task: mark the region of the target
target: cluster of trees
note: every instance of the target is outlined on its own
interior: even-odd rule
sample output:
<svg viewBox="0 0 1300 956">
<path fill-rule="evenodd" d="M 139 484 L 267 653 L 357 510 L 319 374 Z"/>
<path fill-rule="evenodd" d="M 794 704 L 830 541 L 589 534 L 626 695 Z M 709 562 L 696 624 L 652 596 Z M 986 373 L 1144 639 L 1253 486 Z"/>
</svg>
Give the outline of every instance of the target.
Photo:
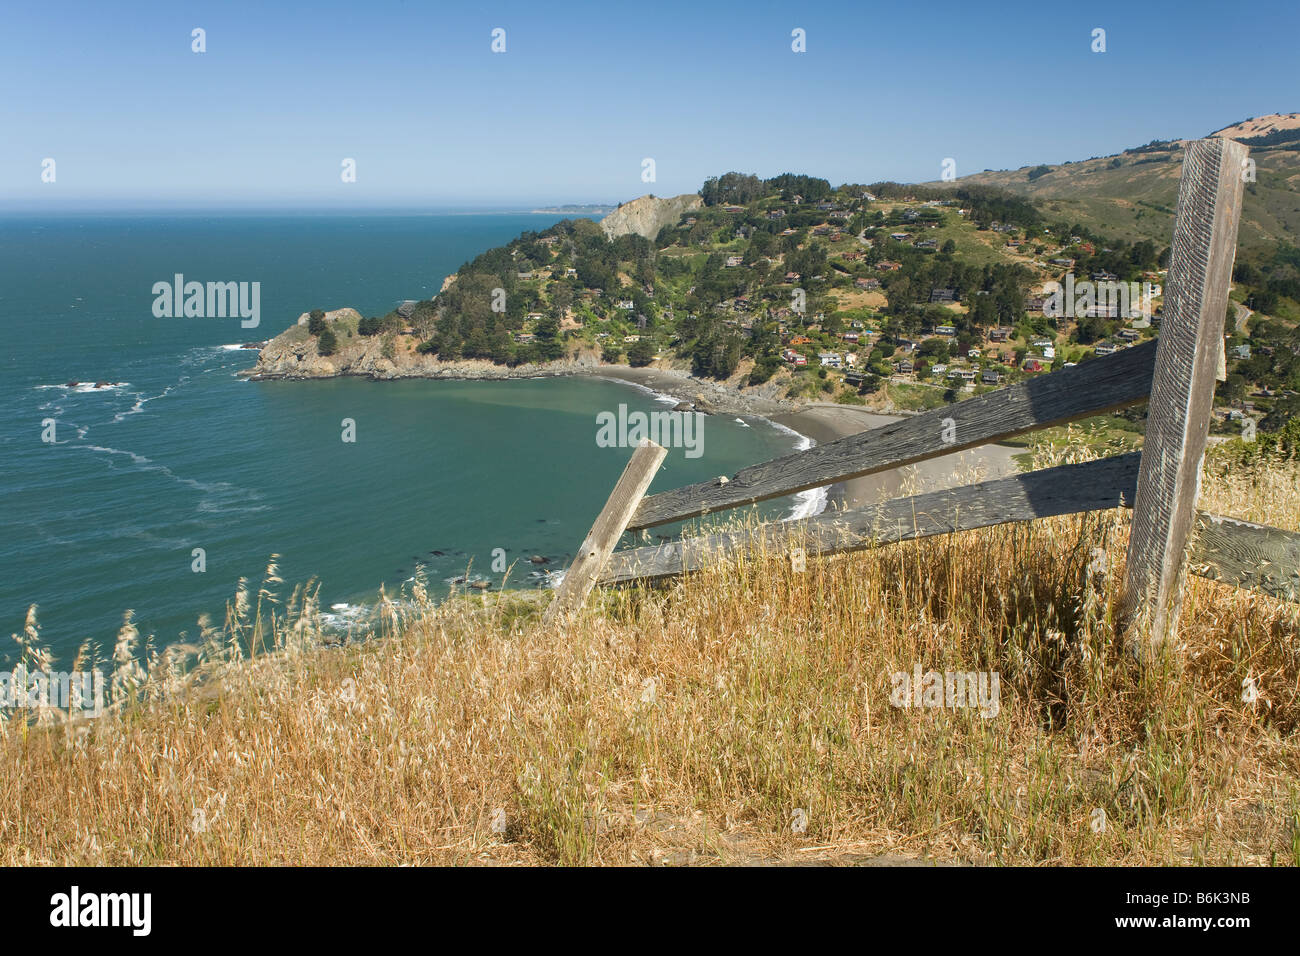
<svg viewBox="0 0 1300 956">
<path fill-rule="evenodd" d="M 316 309 L 309 312 L 308 327 L 309 334 L 317 338 L 317 349 L 319 354 L 323 356 L 329 356 L 337 353 L 338 347 L 337 338 L 325 318 L 325 314 L 322 310 Z"/>
<path fill-rule="evenodd" d="M 700 194 L 706 206 L 728 204 L 745 205 L 771 194 L 773 190 L 755 175 L 736 172 L 728 172 L 719 177 L 711 177 L 707 179 L 700 190 Z"/>
<path fill-rule="evenodd" d="M 817 202 L 829 199 L 834 192 L 828 180 L 803 175 L 787 173 L 765 180 L 751 174 L 745 174 L 733 171 L 706 180 L 699 192 L 706 206 L 723 205 L 745 205 L 760 199 L 779 194 L 783 200 L 789 201 L 797 194 L 805 202 Z"/>
</svg>

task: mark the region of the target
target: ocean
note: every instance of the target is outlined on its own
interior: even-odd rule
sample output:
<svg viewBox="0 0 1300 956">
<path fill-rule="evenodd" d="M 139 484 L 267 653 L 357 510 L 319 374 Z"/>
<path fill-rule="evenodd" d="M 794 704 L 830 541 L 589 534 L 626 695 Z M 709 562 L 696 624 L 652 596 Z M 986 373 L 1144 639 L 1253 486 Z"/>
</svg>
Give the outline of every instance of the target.
<svg viewBox="0 0 1300 956">
<path fill-rule="evenodd" d="M 353 306 L 366 315 L 383 314 L 404 299 L 428 298 L 463 261 L 528 229 L 542 229 L 562 217 L 532 214 L 0 216 L 0 323 L 8 346 L 0 388 L 4 465 L 0 472 L 0 608 L 10 634 L 21 630 L 28 605 L 37 604 L 42 640 L 66 664 L 85 639 L 110 649 L 127 610 L 158 646 L 196 636 L 201 613 L 219 622 L 241 576 L 256 588 L 272 555 L 278 555 L 281 597 L 295 584 L 319 580 L 321 601 L 341 628 L 374 603 L 381 585 L 394 595 L 422 564 L 436 594 L 450 593 L 457 578 L 491 577 L 494 555 L 517 563 L 508 586 L 531 588 L 568 563 L 626 463 L 629 449 L 597 447 L 598 412 L 665 410 L 668 401 L 634 385 L 582 378 L 468 382 L 335 380 L 250 382 L 236 375 L 257 357 L 239 344 L 272 338 L 309 309 Z M 762 419 L 706 418 L 702 456 L 673 448 L 651 492 L 719 475 L 808 445 L 808 440 Z M 260 282 L 261 325 L 243 329 L 238 318 L 155 318 L 153 286 L 179 273 L 191 281 Z M 767 506 L 773 516 L 817 509 L 815 493 Z M 11 664 L 17 646 L 6 639 L 0 664 Z M 343 441 L 344 419 L 354 422 L 355 442 Z M 534 553 L 550 559 L 545 566 L 527 562 Z"/>
</svg>

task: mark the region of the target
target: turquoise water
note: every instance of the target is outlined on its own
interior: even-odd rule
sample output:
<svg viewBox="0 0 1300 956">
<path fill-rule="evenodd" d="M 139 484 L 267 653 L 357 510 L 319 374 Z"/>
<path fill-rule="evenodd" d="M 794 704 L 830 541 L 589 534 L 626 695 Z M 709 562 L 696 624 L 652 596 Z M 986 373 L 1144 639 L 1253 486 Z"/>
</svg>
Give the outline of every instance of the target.
<svg viewBox="0 0 1300 956">
<path fill-rule="evenodd" d="M 0 422 L 5 464 L 0 472 L 0 607 L 6 634 L 20 630 L 28 604 L 38 604 L 43 639 L 66 661 L 85 638 L 110 647 L 125 610 L 132 608 L 142 631 L 164 644 L 195 633 L 200 612 L 219 619 L 241 576 L 259 583 L 270 554 L 278 554 L 285 587 L 319 577 L 323 604 L 368 605 L 383 583 L 392 594 L 421 562 L 441 594 L 470 567 L 491 577 L 493 549 L 504 548 L 510 561 L 541 553 L 558 569 L 570 559 L 628 459 L 628 449 L 596 447 L 596 412 L 666 408 L 646 391 L 604 380 L 562 379 L 497 382 L 366 381 L 248 382 L 235 375 L 256 357 L 230 346 L 274 336 L 309 308 L 356 307 L 365 314 L 382 314 L 404 299 L 427 298 L 464 260 L 525 230 L 545 228 L 559 217 L 506 214 L 413 216 L 62 217 L 0 219 L 0 320 L 8 346 L 0 390 L 6 412 Z M 700 459 L 673 449 L 652 491 L 696 481 L 791 451 L 798 437 L 760 421 L 709 417 Z M 152 285 L 179 273 L 200 281 L 260 281 L 262 325 L 244 330 L 237 319 L 156 319 Z M 70 380 L 121 382 L 114 388 L 66 388 Z M 526 562 L 510 580 L 523 588 L 536 583 Z M 356 421 L 356 443 L 341 441 L 344 418 Z M 192 571 L 194 548 L 205 551 L 206 571 Z M 53 444 L 41 440 L 47 419 L 56 421 Z"/>
</svg>

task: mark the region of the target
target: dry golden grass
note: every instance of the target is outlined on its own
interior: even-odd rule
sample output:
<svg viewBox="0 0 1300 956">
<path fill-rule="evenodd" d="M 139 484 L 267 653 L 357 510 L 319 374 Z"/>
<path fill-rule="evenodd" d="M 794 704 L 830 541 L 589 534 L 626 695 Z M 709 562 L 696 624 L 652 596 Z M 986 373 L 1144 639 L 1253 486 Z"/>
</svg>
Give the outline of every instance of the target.
<svg viewBox="0 0 1300 956">
<path fill-rule="evenodd" d="M 851 861 L 883 855 L 1004 864 L 1300 863 L 1300 608 L 1199 579 L 1190 581 L 1176 656 L 1140 675 L 1116 642 L 1114 620 L 1128 515 L 1114 512 L 971 532 L 809 563 L 799 575 L 780 557 L 751 555 L 661 588 L 597 593 L 578 620 L 550 630 L 538 625 L 541 595 L 520 594 L 391 605 L 374 639 L 337 648 L 318 645 L 312 600 L 272 604 L 271 583 L 256 600 L 242 591 L 224 628 L 208 630 L 196 664 L 184 675 L 165 658 L 120 676 L 115 711 L 95 721 L 0 724 L 0 864 L 305 864 Z M 899 709 L 889 704 L 890 673 L 921 668 L 1000 672 L 1001 712 L 987 721 L 971 710 Z M 1300 530 L 1300 468 L 1288 463 L 1208 482 L 1203 507 Z M 1258 701 L 1243 704 L 1242 681 L 1258 683 Z M 1089 825 L 1099 807 L 1108 821 L 1099 833 Z M 118 672 L 135 657 L 119 643 Z"/>
</svg>

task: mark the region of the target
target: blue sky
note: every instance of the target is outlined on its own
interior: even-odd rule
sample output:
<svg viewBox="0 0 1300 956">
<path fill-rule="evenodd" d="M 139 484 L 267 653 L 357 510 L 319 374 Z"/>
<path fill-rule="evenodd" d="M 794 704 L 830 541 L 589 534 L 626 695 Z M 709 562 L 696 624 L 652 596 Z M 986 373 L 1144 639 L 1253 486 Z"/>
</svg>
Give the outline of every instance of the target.
<svg viewBox="0 0 1300 956">
<path fill-rule="evenodd" d="M 299 4 L 255 2 L 16 3 L 0 0 L 0 201 L 65 205 L 137 203 L 440 207 L 603 201 L 694 191 L 706 176 L 734 169 L 769 176 L 790 170 L 824 176 L 834 183 L 937 179 L 943 158 L 955 158 L 958 173 L 1086 158 L 1161 138 L 1199 136 L 1248 116 L 1300 110 L 1300 74 L 1295 65 L 1300 3 L 1276 0 L 1226 7 L 1221 3 L 844 2 L 440 3 L 421 0 Z M 191 52 L 191 29 L 206 29 L 207 53 Z M 357 182 L 339 179 L 344 157 L 357 160 Z M 491 30 L 506 30 L 506 53 L 491 53 Z M 41 162 L 56 159 L 57 181 L 41 183 Z M 792 29 L 806 30 L 806 53 L 791 52 Z M 1095 27 L 1106 29 L 1106 53 L 1090 51 Z M 657 163 L 654 184 L 640 180 L 645 157 Z"/>
</svg>

